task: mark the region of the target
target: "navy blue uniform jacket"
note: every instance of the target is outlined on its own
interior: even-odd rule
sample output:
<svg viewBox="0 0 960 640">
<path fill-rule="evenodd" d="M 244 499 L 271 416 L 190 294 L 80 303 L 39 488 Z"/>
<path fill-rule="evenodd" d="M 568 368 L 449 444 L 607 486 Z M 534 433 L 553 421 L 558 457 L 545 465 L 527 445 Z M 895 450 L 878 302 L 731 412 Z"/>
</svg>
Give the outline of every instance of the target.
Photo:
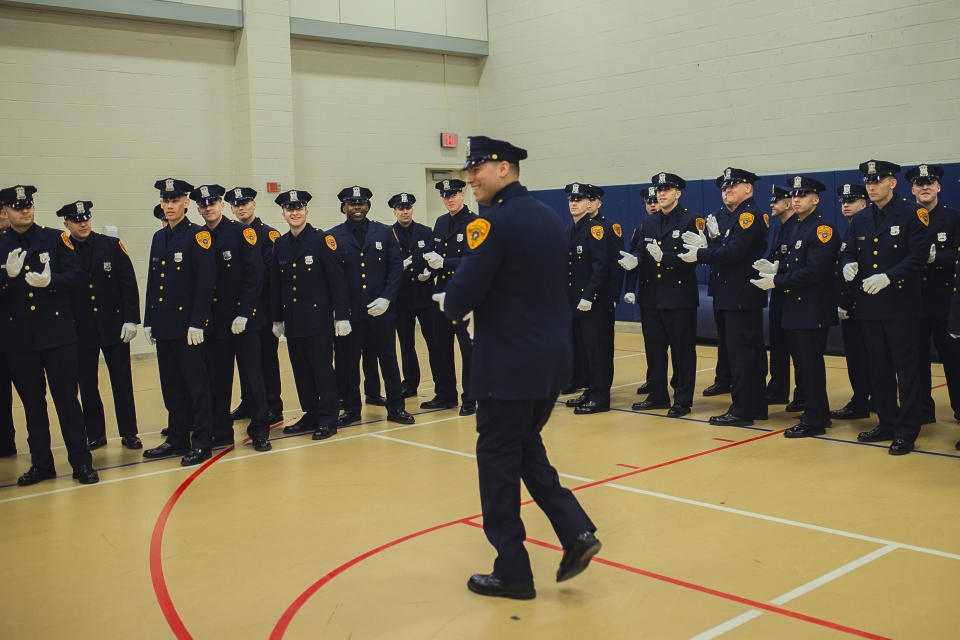
<svg viewBox="0 0 960 640">
<path fill-rule="evenodd" d="M 960 244 L 960 212 L 938 202 L 937 206 L 930 210 L 928 231 L 929 243 L 935 245 L 936 256 L 933 262 L 925 265 L 921 280 L 922 316 L 927 317 L 943 315 L 949 313 L 951 297 L 953 290 L 954 262 L 957 248 Z"/>
<path fill-rule="evenodd" d="M 90 268 L 85 270 L 79 256 L 81 249 L 77 248 L 78 262 L 81 267 L 81 282 L 70 294 L 70 302 L 76 324 L 80 347 L 90 348 L 117 345 L 121 340 L 121 328 L 124 323 L 139 324 L 141 319 L 139 292 L 135 273 L 130 257 L 118 238 L 92 232 L 84 242 L 92 253 Z M 75 248 L 80 243 L 73 241 Z"/>
<path fill-rule="evenodd" d="M 264 276 L 260 304 L 258 311 L 264 316 L 263 323 L 269 323 L 273 321 L 273 297 L 271 292 L 272 280 L 271 276 L 273 267 L 274 255 L 274 244 L 281 234 L 277 230 L 263 222 L 260 218 L 256 217 L 250 225 L 257 233 L 258 241 L 257 245 L 261 252 Z"/>
<path fill-rule="evenodd" d="M 819 210 L 814 210 L 804 221 L 799 220 L 793 225 L 786 254 L 781 256 L 778 272 L 774 280 L 777 289 L 784 293 L 781 325 L 785 329 L 815 329 L 828 327 L 837 324 L 838 319 L 837 310 L 838 302 L 835 278 L 836 261 L 839 250 L 840 240 L 833 227 L 829 225 Z"/>
<path fill-rule="evenodd" d="M 401 252 L 398 240 L 392 228 L 382 223 L 369 220 L 363 247 L 359 246 L 349 222 L 345 222 L 330 229 L 328 233 L 336 239 L 337 249 L 336 254 L 340 262 L 346 281 L 351 321 L 362 321 L 368 318 L 367 304 L 380 297 L 390 300 L 391 306 L 386 313 L 394 313 L 393 305 L 399 292 L 402 267 Z"/>
<path fill-rule="evenodd" d="M 599 221 L 584 216 L 571 227 L 569 236 L 567 297 L 575 318 L 609 312 L 609 308 L 604 303 L 609 292 L 609 244 L 607 238 L 608 229 Z M 593 305 L 589 311 L 580 311 L 575 308 L 581 299 L 590 301 Z"/>
<path fill-rule="evenodd" d="M 625 249 L 622 228 L 620 224 L 606 218 L 599 213 L 592 219 L 604 226 L 604 239 L 607 243 L 607 252 L 608 256 L 607 265 L 607 281 L 600 298 L 600 305 L 608 312 L 612 310 L 615 303 L 619 301 L 624 282 L 624 271 L 617 261 L 621 258 L 620 251 Z"/>
<path fill-rule="evenodd" d="M 696 275 L 696 264 L 683 262 L 677 255 L 686 251 L 683 246 L 682 234 L 687 231 L 696 232 L 704 227 L 706 221 L 678 203 L 674 210 L 668 215 L 658 212 L 644 218 L 638 230 L 638 243 L 634 253 L 639 261 L 638 269 L 643 272 L 642 279 L 646 284 L 639 291 L 638 302 L 642 308 L 658 309 L 672 309 L 695 308 L 700 303 Z M 645 247 L 652 242 L 656 243 L 663 252 L 662 261 L 656 262 Z"/>
<path fill-rule="evenodd" d="M 411 222 L 409 228 L 405 229 L 397 222 L 392 227 L 400 244 L 401 252 L 401 262 L 407 258 L 412 257 L 411 267 L 402 271 L 401 285 L 397 295 L 396 306 L 397 310 L 410 310 L 424 308 L 434 304 L 431 298 L 434 289 L 434 285 L 431 278 L 421 281 L 419 277 L 427 267 L 423 254 L 432 250 L 432 232 L 430 228 L 422 224 Z"/>
<path fill-rule="evenodd" d="M 469 250 L 466 240 L 466 226 L 478 217 L 465 206 L 453 216 L 448 213 L 442 215 L 437 218 L 433 230 L 433 245 L 431 250 L 445 258 L 442 267 L 433 273 L 437 276 L 435 290 L 443 293 L 449 279 L 453 276 L 463 257 Z"/>
<path fill-rule="evenodd" d="M 260 305 L 264 276 L 263 256 L 260 243 L 270 241 L 266 238 L 260 238 L 254 229 L 237 221 L 222 217 L 216 228 L 212 230 L 214 255 L 216 260 L 216 281 L 211 326 L 207 329 L 219 339 L 232 338 L 231 324 L 237 316 L 248 318 L 245 331 L 256 331 L 264 325 L 266 315 Z"/>
<path fill-rule="evenodd" d="M 711 282 L 713 286 L 714 308 L 720 310 L 742 310 L 764 308 L 767 303 L 767 294 L 750 283 L 750 279 L 756 279 L 758 275 L 752 264 L 766 254 L 768 242 L 768 227 L 766 218 L 752 197 L 745 200 L 731 213 L 725 208 L 716 213 L 721 235 L 709 248 L 698 250 L 698 262 L 711 265 Z"/>
</svg>

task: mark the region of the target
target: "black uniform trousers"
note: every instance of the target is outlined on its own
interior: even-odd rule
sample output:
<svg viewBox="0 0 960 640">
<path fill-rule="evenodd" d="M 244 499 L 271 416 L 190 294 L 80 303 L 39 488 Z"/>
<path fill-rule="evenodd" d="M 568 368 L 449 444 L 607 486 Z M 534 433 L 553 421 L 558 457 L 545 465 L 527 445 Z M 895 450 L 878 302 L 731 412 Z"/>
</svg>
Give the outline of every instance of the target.
<svg viewBox="0 0 960 640">
<path fill-rule="evenodd" d="M 336 338 L 335 363 L 340 397 L 345 411 L 358 413 L 361 409 L 360 386 L 360 370 L 361 352 L 365 347 L 378 364 L 383 377 L 386 394 L 386 404 L 389 412 L 404 408 L 399 368 L 396 356 L 396 336 L 395 313 L 389 310 L 382 315 L 351 322 L 352 332 L 346 336 Z"/>
<path fill-rule="evenodd" d="M 12 380 L 6 360 L 1 354 L 0 357 L 0 455 L 10 455 L 16 453 L 15 432 L 12 413 Z"/>
<path fill-rule="evenodd" d="M 722 310 L 731 377 L 732 403 L 728 412 L 743 419 L 755 419 L 767 416 L 766 386 L 767 362 L 763 338 L 763 316 L 762 309 L 750 309 L 746 310 Z"/>
<path fill-rule="evenodd" d="M 453 344 L 455 336 L 459 345 L 462 363 L 462 396 L 465 401 L 469 393 L 472 346 L 472 342 L 467 331 L 467 322 L 459 322 L 455 325 L 442 314 L 436 313 L 434 321 L 434 347 L 431 368 L 434 374 L 435 392 L 436 397 L 445 401 L 457 401 L 455 364 Z"/>
<path fill-rule="evenodd" d="M 168 427 L 167 442 L 178 448 L 210 448 L 212 444 L 212 419 L 210 386 L 207 361 L 207 348 L 205 344 L 191 346 L 187 344 L 185 337 L 169 340 L 158 340 L 156 346 L 162 396 L 168 413 Z M 191 444 L 190 432 L 191 428 L 193 432 Z"/>
<path fill-rule="evenodd" d="M 287 337 L 288 353 L 301 409 L 311 420 L 315 429 L 319 427 L 332 427 L 337 425 L 338 412 L 337 385 L 333 367 L 333 335 L 328 336 Z"/>
<path fill-rule="evenodd" d="M 954 418 L 960 420 L 960 340 L 950 338 L 947 327 L 948 315 L 935 316 L 920 318 L 918 323 L 919 333 L 919 348 L 923 423 L 934 421 L 936 413 L 934 401 L 930 392 L 932 385 L 930 367 L 931 363 L 930 348 L 931 338 L 937 351 L 938 356 L 943 365 L 950 402 Z"/>
<path fill-rule="evenodd" d="M 782 324 L 784 299 L 783 294 L 772 292 L 770 298 L 768 321 L 769 349 L 769 368 L 770 378 L 765 390 L 768 397 L 778 399 L 786 397 L 789 401 L 791 375 L 790 370 L 790 361 L 792 355 L 795 371 L 798 367 L 797 355 L 791 352 L 791 340 L 787 330 L 783 329 Z M 797 373 L 793 395 L 793 401 L 806 401 L 802 381 Z"/>
<path fill-rule="evenodd" d="M 867 349 L 860 320 L 852 317 L 841 321 L 841 331 L 847 368 L 847 372 L 853 393 L 852 397 L 849 403 L 853 410 L 859 412 L 871 412 L 870 374 L 867 359 Z"/>
<path fill-rule="evenodd" d="M 520 480 L 524 483 L 530 495 L 547 516 L 557 536 L 565 548 L 585 531 L 595 531 L 595 527 L 572 493 L 561 485 L 556 470 L 550 465 L 541 436 L 541 432 L 551 413 L 557 398 L 555 393 L 546 398 L 517 400 L 480 399 L 478 403 L 477 426 L 478 437 L 476 448 L 480 493 L 485 535 L 497 552 L 493 573 L 506 582 L 523 581 L 532 577 L 529 557 L 524 547 L 525 529 L 520 516 L 521 506 Z"/>
<path fill-rule="evenodd" d="M 610 405 L 609 360 L 607 353 L 609 346 L 609 319 L 606 313 L 594 313 L 573 318 L 573 340 L 577 375 L 581 376 L 577 383 L 582 382 L 587 398 L 601 405 Z"/>
<path fill-rule="evenodd" d="M 411 309 L 397 310 L 397 334 L 400 347 L 403 387 L 411 391 L 416 391 L 420 382 L 421 374 L 415 340 L 416 333 L 415 326 L 418 320 L 427 348 L 429 361 L 432 362 L 435 307 L 430 306 L 417 309 Z"/>
<path fill-rule="evenodd" d="M 732 376 L 730 364 L 724 316 L 722 311 L 714 308 L 714 317 L 717 330 L 718 351 L 717 352 L 717 362 L 715 370 L 715 384 L 731 386 L 732 382 Z"/>
<path fill-rule="evenodd" d="M 212 433 L 215 439 L 234 439 L 233 421 L 230 416 L 234 377 L 234 360 L 239 373 L 241 388 L 247 391 L 243 406 L 251 417 L 246 434 L 252 438 L 266 438 L 269 432 L 269 415 L 264 382 L 259 331 L 244 331 L 226 338 L 208 338 L 207 343 L 209 363 L 208 370 L 210 385 Z"/>
<path fill-rule="evenodd" d="M 283 407 L 281 395 L 281 383 L 278 352 L 279 340 L 272 332 L 272 327 L 270 323 L 259 330 L 260 356 L 263 383 L 265 391 L 267 407 L 270 415 L 282 415 Z M 242 374 L 240 378 L 241 388 L 241 404 L 246 409 L 246 400 L 248 393 Z"/>
<path fill-rule="evenodd" d="M 825 365 L 823 355 L 826 345 L 828 328 L 816 329 L 792 329 L 788 331 L 791 349 L 795 358 L 798 385 L 804 389 L 807 406 L 801 418 L 801 423 L 815 427 L 826 427 L 830 425 L 830 412 L 827 398 Z"/>
<path fill-rule="evenodd" d="M 917 343 L 916 318 L 896 318 L 885 320 L 860 320 L 867 351 L 867 360 L 869 367 L 873 403 L 879 417 L 880 430 L 894 438 L 914 442 L 919 433 L 922 415 L 922 399 L 924 392 Z"/>
<path fill-rule="evenodd" d="M 123 437 L 137 436 L 138 431 L 133 389 L 130 353 L 130 344 L 122 341 L 112 346 L 85 348 L 78 348 L 79 389 L 84 422 L 88 439 L 95 440 L 105 436 L 105 414 L 99 390 L 99 355 L 102 349 L 110 380 L 119 434 Z"/>
<path fill-rule="evenodd" d="M 6 360 L 17 392 L 23 402 L 32 464 L 42 470 L 54 470 L 54 461 L 50 446 L 51 441 L 46 398 L 47 384 L 53 399 L 63 439 L 67 449 L 69 462 L 74 469 L 82 465 L 92 465 L 92 458 L 88 449 L 81 408 L 78 399 L 78 371 L 76 343 L 47 349 L 28 352 L 6 353 Z"/>
<path fill-rule="evenodd" d="M 381 392 L 381 385 L 380 374 L 377 361 L 376 354 L 369 351 L 365 348 L 361 348 L 361 366 L 363 374 L 363 381 L 364 395 L 375 398 L 379 397 Z"/>
<path fill-rule="evenodd" d="M 643 310 L 645 344 L 647 364 L 647 382 L 651 390 L 647 400 L 655 402 L 669 402 L 670 398 L 667 388 L 667 368 L 668 348 L 673 367 L 670 385 L 674 391 L 674 404 L 688 407 L 692 406 L 696 374 L 696 308 L 676 309 L 657 309 L 647 308 Z"/>
<path fill-rule="evenodd" d="M 615 307 L 608 312 L 608 344 L 607 348 L 608 370 L 606 385 L 608 389 L 612 386 L 614 376 L 615 346 Z"/>
</svg>

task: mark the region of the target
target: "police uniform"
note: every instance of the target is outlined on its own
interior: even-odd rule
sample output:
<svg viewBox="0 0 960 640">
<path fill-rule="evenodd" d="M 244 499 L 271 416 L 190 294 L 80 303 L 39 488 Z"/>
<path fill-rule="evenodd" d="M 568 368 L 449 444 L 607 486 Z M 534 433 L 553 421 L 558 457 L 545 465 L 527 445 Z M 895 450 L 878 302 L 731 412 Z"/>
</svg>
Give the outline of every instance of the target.
<svg viewBox="0 0 960 640">
<path fill-rule="evenodd" d="M 720 230 L 719 245 L 697 250 L 697 260 L 711 266 L 711 275 L 714 285 L 714 307 L 720 314 L 730 363 L 732 403 L 726 414 L 711 417 L 709 423 L 722 426 L 753 425 L 753 420 L 767 418 L 767 407 L 765 390 L 767 362 L 763 337 L 763 309 L 767 302 L 767 294 L 749 282 L 757 275 L 752 263 L 764 256 L 767 248 L 768 232 L 767 216 L 762 212 L 754 199 L 750 197 L 743 201 L 732 212 L 725 208 L 718 212 L 717 217 Z M 751 183 L 759 180 L 754 173 L 730 167 L 715 182 L 719 188 L 740 182 Z"/>
<path fill-rule="evenodd" d="M 256 232 L 258 248 L 262 257 L 264 278 L 261 298 L 258 308 L 263 316 L 259 331 L 260 355 L 263 382 L 269 416 L 267 422 L 271 424 L 282 420 L 283 406 L 281 394 L 281 383 L 278 352 L 279 341 L 272 331 L 272 319 L 270 315 L 272 309 L 271 278 L 274 256 L 274 244 L 281 234 L 274 228 L 264 223 L 259 217 L 255 217 L 249 226 Z M 256 198 L 257 191 L 249 187 L 234 187 L 226 192 L 224 199 L 233 206 L 239 206 Z M 248 394 L 241 376 L 241 401 L 231 415 L 234 420 L 248 418 L 250 415 L 243 400 Z"/>
<path fill-rule="evenodd" d="M 827 396 L 825 366 L 823 356 L 829 327 L 837 324 L 837 299 L 834 284 L 835 265 L 840 243 L 839 236 L 817 208 L 802 219 L 795 215 L 796 221 L 786 252 L 781 258 L 777 272 L 766 280 L 783 292 L 782 326 L 788 333 L 791 349 L 797 365 L 797 372 L 806 395 L 806 405 L 799 424 L 787 429 L 784 435 L 789 438 L 796 438 L 822 435 L 830 424 L 830 415 Z M 823 192 L 826 187 L 815 179 L 798 175 L 789 179 L 790 197 Z"/>
<path fill-rule="evenodd" d="M 705 228 L 705 220 L 678 202 L 668 214 L 662 210 L 645 218 L 640 225 L 636 257 L 647 284 L 640 290 L 638 302 L 643 310 L 643 327 L 647 365 L 647 383 L 650 395 L 644 400 L 633 404 L 633 410 L 650 410 L 670 407 L 667 416 L 678 417 L 690 413 L 696 376 L 696 311 L 699 301 L 695 264 L 685 262 L 677 256 L 684 251 L 683 233 L 697 234 Z M 672 173 L 661 173 L 651 178 L 658 189 L 682 189 L 686 187 L 685 179 Z M 667 360 L 668 348 L 674 369 L 670 384 L 674 391 L 674 401 L 671 407 L 667 386 Z M 658 259 L 651 254 L 650 245 L 662 252 Z"/>
<path fill-rule="evenodd" d="M 948 207 L 938 200 L 936 206 L 929 210 L 928 238 L 934 252 L 928 256 L 921 278 L 921 312 L 918 348 L 920 357 L 923 424 L 936 422 L 935 404 L 931 394 L 930 353 L 930 344 L 932 340 L 944 369 L 949 397 L 954 419 L 960 420 L 960 346 L 950 339 L 947 329 L 950 301 L 953 289 L 953 269 L 957 248 L 960 244 L 960 211 Z M 915 185 L 939 182 L 944 173 L 940 166 L 923 164 L 908 170 L 905 177 Z"/>
<path fill-rule="evenodd" d="M 343 426 L 360 420 L 360 365 L 361 351 L 364 347 L 378 360 L 384 381 L 388 421 L 412 424 L 414 419 L 405 409 L 399 369 L 396 356 L 396 309 L 392 308 L 399 291 L 402 274 L 401 248 L 392 227 L 364 218 L 359 224 L 348 219 L 328 232 L 337 241 L 337 254 L 346 280 L 352 333 L 337 339 L 335 358 L 340 397 L 343 403 L 343 410 L 338 423 Z M 338 197 L 343 207 L 349 202 L 369 202 L 373 192 L 364 187 L 354 186 L 340 190 Z M 385 302 L 387 306 L 374 316 L 371 308 Z"/>
<path fill-rule="evenodd" d="M 472 343 L 464 323 L 446 319 L 442 314 L 436 314 L 434 325 L 434 343 L 435 363 L 434 372 L 435 398 L 420 404 L 421 408 L 452 408 L 458 405 L 453 344 L 455 337 L 459 346 L 462 363 L 463 405 L 461 415 L 469 415 L 475 412 L 476 406 L 469 398 L 472 350 Z M 437 269 L 431 269 L 435 276 L 435 293 L 443 293 L 468 249 L 466 238 L 466 226 L 478 217 L 465 206 L 455 214 L 445 213 L 438 217 L 433 227 L 432 242 L 432 251 L 442 257 L 444 263 Z M 443 198 L 464 189 L 465 183 L 457 178 L 438 181 L 435 185 Z"/>
<path fill-rule="evenodd" d="M 0 458 L 15 456 L 17 452 L 15 437 L 15 430 L 12 412 L 12 378 L 5 358 L 0 354 Z M 0 236 L 7 231 L 2 229 Z"/>
<path fill-rule="evenodd" d="M 343 272 L 336 255 L 337 243 L 333 236 L 313 227 L 308 222 L 296 236 L 289 231 L 278 238 L 274 245 L 272 284 L 274 330 L 276 335 L 286 335 L 290 361 L 301 409 L 306 414 L 296 423 L 283 428 L 285 434 L 313 431 L 313 439 L 325 439 L 337 433 L 338 406 L 336 380 L 333 368 L 334 320 L 349 330 L 347 290 Z M 312 198 L 308 191 L 290 190 L 278 195 L 274 202 L 285 209 L 304 208 Z"/>
<path fill-rule="evenodd" d="M 144 457 L 151 458 L 184 454 L 182 465 L 199 464 L 210 457 L 212 444 L 211 399 L 207 365 L 207 349 L 203 341 L 203 332 L 210 322 L 216 271 L 211 232 L 184 217 L 174 226 L 167 225 L 154 234 L 150 251 L 144 319 L 144 331 L 150 341 L 156 344 L 158 366 L 162 396 L 169 415 L 167 439 L 158 447 L 144 451 Z M 167 178 L 154 183 L 163 198 L 173 199 L 188 195 L 194 187 L 182 180 Z"/>
<path fill-rule="evenodd" d="M 420 369 L 415 340 L 415 326 L 419 322 L 431 365 L 433 361 L 434 304 L 431 298 L 434 287 L 432 278 L 422 254 L 430 250 L 432 242 L 432 230 L 425 225 L 412 221 L 406 228 L 396 221 L 392 228 L 400 245 L 402 265 L 409 265 L 403 268 L 401 282 L 395 303 L 397 314 L 397 334 L 400 347 L 402 367 L 402 391 L 404 397 L 415 397 L 420 380 Z M 387 203 L 391 208 L 410 207 L 416 202 L 415 195 L 406 192 L 393 195 Z"/>
<path fill-rule="evenodd" d="M 0 268 L 0 351 L 4 356 L 14 384 L 23 403 L 31 458 L 31 468 L 18 479 L 18 485 L 25 486 L 56 476 L 50 438 L 46 399 L 47 385 L 54 401 L 61 431 L 75 479 L 87 485 L 99 481 L 88 449 L 80 404 L 78 400 L 77 336 L 69 302 L 69 292 L 80 284 L 81 274 L 76 252 L 68 234 L 33 223 L 21 233 L 15 230 L 12 225 L 0 238 L 0 254 L 6 263 L 14 251 L 22 261 L 12 274 L 10 267 Z M 34 186 L 17 185 L 0 191 L 0 206 L 23 210 L 33 207 Z"/>
<path fill-rule="evenodd" d="M 624 278 L 624 302 L 631 300 L 628 296 L 632 295 L 633 302 L 627 302 L 630 304 L 635 303 L 638 290 L 642 290 L 646 283 L 640 269 L 636 267 L 626 271 Z M 639 224 L 632 232 L 627 251 L 634 255 L 638 255 L 637 250 L 642 248 L 642 237 Z M 644 188 L 642 198 L 646 204 L 657 203 L 656 188 L 655 184 Z M 646 394 L 650 392 L 650 385 L 645 381 L 637 390 L 637 394 Z M 643 321 L 643 308 L 639 307 L 642 329 Z M 648 346 L 644 336 L 644 350 L 648 352 Z M 644 212 L 641 217 L 641 224 L 648 214 Z"/>
<path fill-rule="evenodd" d="M 70 292 L 70 302 L 78 337 L 78 364 L 80 396 L 89 449 L 93 449 L 106 444 L 104 409 L 99 392 L 99 357 L 102 350 L 109 374 L 118 428 L 123 446 L 132 449 L 143 448 L 139 439 L 133 389 L 129 342 L 135 337 L 141 318 L 138 285 L 130 257 L 120 239 L 91 231 L 85 239 L 72 238 L 81 267 L 80 285 Z M 88 201 L 78 201 L 61 207 L 56 214 L 73 222 L 83 222 L 91 218 L 93 204 Z"/>
<path fill-rule="evenodd" d="M 717 303 L 717 289 L 721 286 L 719 272 L 710 267 L 708 279 L 707 294 L 713 301 L 713 315 L 717 332 L 717 359 L 714 382 L 703 390 L 703 396 L 708 397 L 730 393 L 732 381 L 724 318 L 725 317 Z M 723 241 L 730 227 L 731 218 L 726 207 L 721 207 L 711 214 L 717 222 L 718 235 L 712 238 L 708 236 L 708 246 L 713 247 L 722 246 Z"/>
<path fill-rule="evenodd" d="M 606 311 L 608 322 L 607 336 L 608 340 L 605 351 L 607 373 L 606 388 L 611 387 L 614 375 L 615 328 L 615 314 L 616 304 L 619 299 L 624 286 L 624 272 L 617 261 L 621 251 L 625 249 L 622 226 L 605 217 L 600 211 L 593 214 L 593 220 L 604 227 L 604 237 L 608 245 L 608 274 L 607 283 L 599 300 L 600 304 Z M 597 199 L 602 199 L 605 193 L 604 188 L 591 184 L 589 187 Z"/>
<path fill-rule="evenodd" d="M 601 545 L 592 534 L 596 528 L 570 491 L 560 486 L 556 472 L 548 461 L 541 435 L 561 388 L 567 383 L 571 369 L 571 310 L 566 298 L 569 237 L 553 210 L 534 199 L 519 182 L 512 182 L 498 191 L 481 219 L 476 219 L 465 229 L 472 252 L 465 257 L 446 285 L 444 311 L 447 318 L 460 321 L 469 311 L 474 313 L 476 350 L 469 392 L 478 402 L 476 451 L 485 534 L 497 552 L 492 574 L 472 576 L 467 586 L 476 593 L 523 598 L 535 597 L 529 558 L 523 544 L 525 535 L 519 507 L 521 478 L 539 506 L 546 512 L 565 550 L 557 578 L 562 581 L 582 570 Z M 527 152 L 505 142 L 482 137 L 470 137 L 467 166 L 501 160 L 516 163 L 525 158 Z"/>
<path fill-rule="evenodd" d="M 856 308 L 866 343 L 874 405 L 879 417 L 879 426 L 858 436 L 859 441 L 872 442 L 893 440 L 889 452 L 895 456 L 911 452 L 922 422 L 922 385 L 917 340 L 917 325 L 921 303 L 920 279 L 929 251 L 929 211 L 894 195 L 881 210 L 874 202 L 853 216 L 841 261 L 848 272 L 856 265 L 856 278 L 863 282 L 856 295 Z M 883 161 L 871 160 L 859 165 L 865 181 L 879 181 L 898 172 L 899 165 Z M 865 287 L 873 289 L 873 293 L 867 293 Z"/>
</svg>

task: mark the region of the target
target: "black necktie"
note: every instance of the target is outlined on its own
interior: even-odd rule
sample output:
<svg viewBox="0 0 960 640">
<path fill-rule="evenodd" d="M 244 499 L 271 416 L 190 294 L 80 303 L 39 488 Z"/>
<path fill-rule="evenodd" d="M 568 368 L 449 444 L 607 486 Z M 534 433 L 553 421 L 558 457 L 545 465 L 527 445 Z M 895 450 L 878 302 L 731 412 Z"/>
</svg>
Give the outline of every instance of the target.
<svg viewBox="0 0 960 640">
<path fill-rule="evenodd" d="M 882 223 L 883 219 L 883 213 L 881 209 L 875 205 L 873 205 L 873 220 L 875 229 L 878 229 Z"/>
</svg>

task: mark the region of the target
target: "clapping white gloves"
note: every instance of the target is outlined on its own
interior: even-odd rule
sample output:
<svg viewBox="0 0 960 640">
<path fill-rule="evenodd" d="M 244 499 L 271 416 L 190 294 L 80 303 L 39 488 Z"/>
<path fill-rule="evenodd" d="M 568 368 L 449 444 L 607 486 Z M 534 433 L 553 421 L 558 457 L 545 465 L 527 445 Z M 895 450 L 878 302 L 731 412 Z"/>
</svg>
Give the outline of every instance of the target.
<svg viewBox="0 0 960 640">
<path fill-rule="evenodd" d="M 413 257 L 409 256 L 403 260 L 402 266 L 403 270 L 407 270 L 412 265 Z"/>
<path fill-rule="evenodd" d="M 592 302 L 588 300 L 584 299 L 580 299 L 577 306 L 577 310 L 584 312 L 592 310 Z"/>
<path fill-rule="evenodd" d="M 20 274 L 26 257 L 26 253 L 23 249 L 17 248 L 10 252 L 7 257 L 5 266 L 9 278 L 15 278 Z"/>
<path fill-rule="evenodd" d="M 697 255 L 699 247 L 689 244 L 685 243 L 684 247 L 688 251 L 685 253 L 679 254 L 678 257 L 685 262 L 692 263 L 697 261 Z"/>
<path fill-rule="evenodd" d="M 927 261 L 928 264 L 933 263 L 936 258 L 936 245 L 931 243 L 929 254 Z"/>
<path fill-rule="evenodd" d="M 623 299 L 625 303 L 630 304 L 635 304 L 636 300 L 636 295 L 633 293 L 626 293 Z"/>
<path fill-rule="evenodd" d="M 41 273 L 31 272 L 26 273 L 24 277 L 27 284 L 36 288 L 43 288 L 48 286 L 51 281 L 51 275 L 50 264 L 48 261 L 44 267 L 43 271 Z"/>
<path fill-rule="evenodd" d="M 234 335 L 242 333 L 245 330 L 248 320 L 246 317 L 238 316 L 232 321 L 231 330 Z"/>
<path fill-rule="evenodd" d="M 848 263 L 843 266 L 842 273 L 845 281 L 849 282 L 853 280 L 856 276 L 858 272 L 858 263 Z"/>
<path fill-rule="evenodd" d="M 152 328 L 148 326 L 144 326 L 144 334 L 147 340 L 150 345 L 156 345 L 156 340 L 152 336 Z"/>
<path fill-rule="evenodd" d="M 427 281 L 432 275 L 429 269 L 425 268 L 423 272 L 419 275 L 417 277 L 418 280 L 422 282 Z"/>
<path fill-rule="evenodd" d="M 432 295 L 432 299 L 438 303 L 440 311 L 444 312 L 445 291 L 441 293 L 436 293 Z"/>
<path fill-rule="evenodd" d="M 204 333 L 203 329 L 191 327 L 188 327 L 187 340 L 188 345 L 195 346 L 202 344 L 204 341 Z"/>
<path fill-rule="evenodd" d="M 440 269 L 443 265 L 444 260 L 442 256 L 432 250 L 431 252 L 425 253 L 424 257 L 430 269 Z"/>
<path fill-rule="evenodd" d="M 838 318 L 841 320 L 845 320 L 849 319 L 849 314 L 847 310 L 841 307 L 838 307 L 837 310 L 838 314 Z"/>
<path fill-rule="evenodd" d="M 718 222 L 716 218 L 713 214 L 709 214 L 706 220 L 706 228 L 710 238 L 713 239 L 718 238 L 720 234 Z"/>
<path fill-rule="evenodd" d="M 349 320 L 339 320 L 335 322 L 335 335 L 339 337 L 343 337 L 348 335 L 352 332 L 352 328 L 351 324 Z"/>
<path fill-rule="evenodd" d="M 628 252 L 620 250 L 620 254 L 622 257 L 618 260 L 618 264 L 627 271 L 635 269 L 638 266 L 639 262 L 638 258 L 632 254 Z"/>
<path fill-rule="evenodd" d="M 663 257 L 663 252 L 661 248 L 656 244 L 652 242 L 646 245 L 646 250 L 656 262 L 660 263 Z"/>
<path fill-rule="evenodd" d="M 378 297 L 367 305 L 367 311 L 370 316 L 375 317 L 382 315 L 388 308 L 390 304 L 389 300 L 382 297 Z"/>
<path fill-rule="evenodd" d="M 864 279 L 862 285 L 863 290 L 868 294 L 873 295 L 879 292 L 890 284 L 890 278 L 884 273 L 872 275 Z"/>
<path fill-rule="evenodd" d="M 774 261 L 772 263 L 766 259 L 761 259 L 754 262 L 752 266 L 761 274 L 775 274 L 778 272 L 779 264 L 779 260 Z"/>
<path fill-rule="evenodd" d="M 121 330 L 120 338 L 122 342 L 127 343 L 131 342 L 137 334 L 137 324 L 128 322 L 122 325 Z"/>
<path fill-rule="evenodd" d="M 750 280 L 750 283 L 762 290 L 767 290 L 775 288 L 774 279 L 774 274 L 760 273 L 760 279 Z"/>
<path fill-rule="evenodd" d="M 706 237 L 702 232 L 685 231 L 681 237 L 684 243 L 700 248 L 706 248 L 708 244 Z"/>
<path fill-rule="evenodd" d="M 283 337 L 285 333 L 285 324 L 282 320 L 278 322 L 272 322 L 272 332 L 277 339 Z"/>
</svg>

